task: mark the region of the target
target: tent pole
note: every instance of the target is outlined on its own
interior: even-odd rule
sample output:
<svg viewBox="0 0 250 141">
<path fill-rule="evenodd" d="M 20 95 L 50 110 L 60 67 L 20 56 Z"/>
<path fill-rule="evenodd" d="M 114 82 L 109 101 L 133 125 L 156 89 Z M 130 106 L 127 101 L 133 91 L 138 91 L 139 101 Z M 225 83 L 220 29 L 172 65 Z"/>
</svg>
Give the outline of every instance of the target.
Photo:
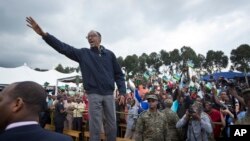
<svg viewBox="0 0 250 141">
<path fill-rule="evenodd" d="M 55 93 L 56 97 L 57 96 L 58 90 L 58 79 L 56 82 Z"/>
</svg>

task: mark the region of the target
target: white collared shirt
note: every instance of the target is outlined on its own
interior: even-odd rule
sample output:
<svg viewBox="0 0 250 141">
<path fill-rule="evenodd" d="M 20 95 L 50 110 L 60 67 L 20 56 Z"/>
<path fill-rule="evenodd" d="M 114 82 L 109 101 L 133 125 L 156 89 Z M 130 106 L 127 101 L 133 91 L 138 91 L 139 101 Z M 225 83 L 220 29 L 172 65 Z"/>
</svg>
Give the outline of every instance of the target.
<svg viewBox="0 0 250 141">
<path fill-rule="evenodd" d="M 12 123 L 7 126 L 5 130 L 6 130 L 18 127 L 28 125 L 32 125 L 37 124 L 38 126 L 38 122 L 34 121 L 21 121 L 23 122 L 18 122 Z"/>
</svg>

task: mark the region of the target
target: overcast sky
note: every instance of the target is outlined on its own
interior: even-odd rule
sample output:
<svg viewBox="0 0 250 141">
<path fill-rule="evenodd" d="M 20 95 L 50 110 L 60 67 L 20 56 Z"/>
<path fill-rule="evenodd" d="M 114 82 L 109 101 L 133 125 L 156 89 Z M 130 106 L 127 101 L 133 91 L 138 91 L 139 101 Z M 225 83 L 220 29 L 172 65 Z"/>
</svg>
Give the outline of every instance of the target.
<svg viewBox="0 0 250 141">
<path fill-rule="evenodd" d="M 250 44 L 250 0 L 0 0 L 0 63 L 0 67 L 18 67 L 25 63 L 32 68 L 52 69 L 60 63 L 64 66 L 77 67 L 77 63 L 58 53 L 44 42 L 33 30 L 26 26 L 25 16 L 31 16 L 39 23 L 43 30 L 55 36 L 62 41 L 71 45 L 77 48 L 90 47 L 85 37 L 89 31 L 93 29 L 98 31 L 103 35 L 102 44 L 107 48 L 113 51 L 117 57 L 121 56 L 124 57 L 135 54 L 139 56 L 143 53 L 149 54 L 153 52 L 158 52 L 163 49 L 167 51 L 171 51 L 176 48 L 180 49 L 181 47 L 186 46 L 193 48 L 196 52 L 206 56 L 207 50 L 222 51 L 229 57 L 231 50 L 236 48 L 242 44 Z"/>
</svg>

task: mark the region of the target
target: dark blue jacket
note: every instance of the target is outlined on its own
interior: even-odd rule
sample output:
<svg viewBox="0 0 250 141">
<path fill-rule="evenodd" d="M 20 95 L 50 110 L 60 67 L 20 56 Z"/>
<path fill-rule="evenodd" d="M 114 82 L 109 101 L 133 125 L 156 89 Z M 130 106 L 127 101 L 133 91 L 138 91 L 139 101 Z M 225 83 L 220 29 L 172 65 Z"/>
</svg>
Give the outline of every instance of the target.
<svg viewBox="0 0 250 141">
<path fill-rule="evenodd" d="M 0 133 L 0 141 L 72 141 L 74 140 L 70 137 L 63 134 L 61 134 L 47 130 L 42 128 L 38 125 L 27 125 L 23 126 L 17 127 L 10 129 L 9 129 Z"/>
<path fill-rule="evenodd" d="M 58 40 L 58 39 L 53 36 L 49 34 L 46 35 L 48 36 L 44 36 L 43 39 L 52 47 L 60 53 L 65 55 L 69 58 L 79 63 L 81 69 L 84 89 L 85 89 L 88 94 L 94 93 L 104 95 L 113 94 L 113 93 L 115 86 L 115 81 L 116 83 L 120 94 L 125 94 L 126 92 L 125 82 L 124 75 L 122 72 L 121 68 L 116 59 L 116 57 L 113 52 L 107 49 L 102 46 L 101 47 L 100 52 L 97 47 L 93 48 L 84 48 L 78 49 L 71 46 Z"/>
</svg>

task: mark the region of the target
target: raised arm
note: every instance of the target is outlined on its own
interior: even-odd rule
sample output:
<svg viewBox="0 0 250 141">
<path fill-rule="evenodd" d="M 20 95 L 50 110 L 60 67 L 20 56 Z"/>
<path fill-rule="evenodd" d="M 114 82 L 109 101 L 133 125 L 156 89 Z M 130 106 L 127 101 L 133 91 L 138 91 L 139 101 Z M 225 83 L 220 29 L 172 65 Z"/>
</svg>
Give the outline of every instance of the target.
<svg viewBox="0 0 250 141">
<path fill-rule="evenodd" d="M 33 29 L 38 35 L 42 36 L 46 36 L 48 34 L 44 32 L 43 31 L 41 27 L 40 27 L 32 17 L 26 17 L 27 25 L 29 27 Z"/>
<path fill-rule="evenodd" d="M 80 56 L 82 52 L 79 51 L 79 49 L 77 49 L 63 42 L 62 42 L 55 37 L 46 32 L 46 34 L 42 29 L 36 22 L 32 17 L 26 17 L 27 25 L 29 27 L 33 29 L 38 35 L 42 36 L 46 43 L 52 47 L 60 53 L 65 55 L 69 58 L 77 62 L 79 62 L 80 58 L 79 56 Z"/>
</svg>

